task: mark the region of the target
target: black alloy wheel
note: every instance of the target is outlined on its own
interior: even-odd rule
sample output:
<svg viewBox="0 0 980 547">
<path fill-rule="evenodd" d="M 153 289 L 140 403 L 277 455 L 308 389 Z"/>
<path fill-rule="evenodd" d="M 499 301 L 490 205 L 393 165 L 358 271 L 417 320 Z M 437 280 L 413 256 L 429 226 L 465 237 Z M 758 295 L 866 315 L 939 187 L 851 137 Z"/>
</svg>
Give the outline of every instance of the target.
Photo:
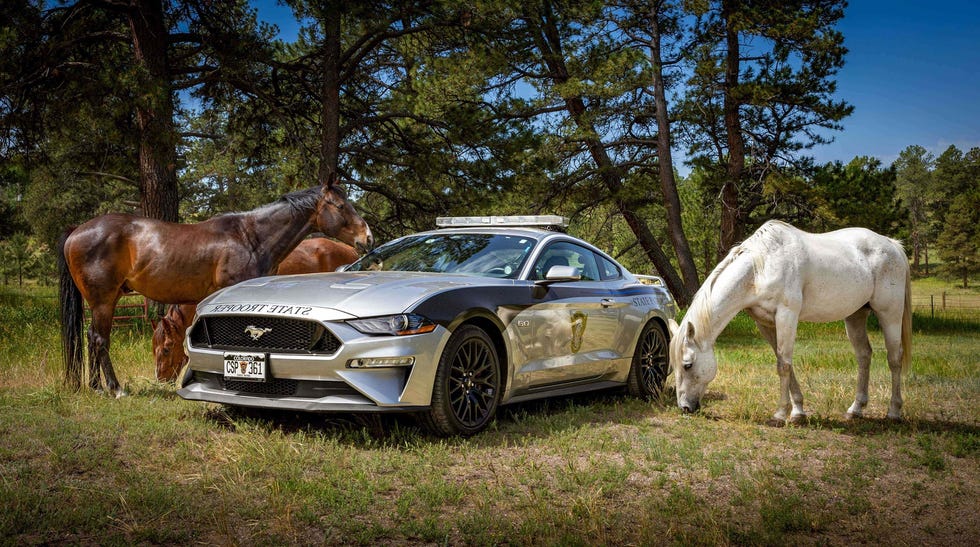
<svg viewBox="0 0 980 547">
<path fill-rule="evenodd" d="M 444 436 L 458 435 L 467 436 L 481 432 L 492 420 L 500 401 L 502 381 L 498 355 L 491 339 L 482 329 L 473 325 L 464 325 L 453 334 L 440 360 L 437 370 L 430 409 L 423 416 L 424 424 L 434 433 Z"/>
<path fill-rule="evenodd" d="M 639 338 L 631 366 L 627 382 L 629 393 L 633 396 L 645 399 L 650 399 L 658 397 L 662 391 L 669 369 L 669 352 L 667 336 L 659 322 L 652 320 L 645 325 Z"/>
</svg>

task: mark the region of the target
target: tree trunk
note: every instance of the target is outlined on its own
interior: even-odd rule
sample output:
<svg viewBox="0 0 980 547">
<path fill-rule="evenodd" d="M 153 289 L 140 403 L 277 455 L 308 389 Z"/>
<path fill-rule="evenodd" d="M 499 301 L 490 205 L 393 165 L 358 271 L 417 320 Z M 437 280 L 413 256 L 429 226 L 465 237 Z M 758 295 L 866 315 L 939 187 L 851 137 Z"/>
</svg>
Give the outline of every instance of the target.
<svg viewBox="0 0 980 547">
<path fill-rule="evenodd" d="M 668 288 L 682 307 L 688 305 L 693 294 L 689 294 L 685 286 L 662 249 L 661 243 L 653 234 L 646 223 L 633 211 L 630 203 L 618 197 L 622 190 L 622 173 L 619 167 L 613 164 L 602 144 L 597 137 L 586 137 L 584 141 L 597 167 L 600 178 L 607 189 L 614 198 L 616 205 L 654 266 L 667 284 Z M 594 129 L 585 118 L 585 106 L 582 98 L 577 96 L 566 99 L 566 107 L 578 125 L 591 135 L 595 135 Z"/>
<path fill-rule="evenodd" d="M 323 65 L 323 82 L 321 92 L 321 155 L 318 176 L 322 185 L 338 172 L 339 160 L 340 136 L 340 39 L 341 29 L 340 10 L 336 10 L 324 20 L 324 42 L 322 47 Z"/>
<path fill-rule="evenodd" d="M 142 68 L 144 77 L 138 100 L 136 116 L 139 130 L 139 187 L 143 214 L 148 217 L 174 222 L 178 220 L 179 201 L 176 174 L 176 149 L 178 138 L 173 119 L 174 106 L 167 54 L 168 33 L 164 23 L 162 0 L 134 0 L 130 5 L 128 14 L 137 64 Z"/>
<path fill-rule="evenodd" d="M 920 243 L 919 232 L 917 228 L 914 226 L 912 231 L 911 236 L 913 251 L 913 271 L 919 274 L 920 264 Z"/>
<path fill-rule="evenodd" d="M 651 35 L 652 39 L 650 57 L 653 68 L 652 80 L 656 110 L 657 128 L 657 146 L 658 168 L 667 216 L 668 230 L 678 261 L 686 291 L 685 300 L 689 300 L 698 289 L 700 285 L 696 268 L 690 246 L 683 229 L 680 200 L 678 195 L 672 160 L 670 133 L 670 123 L 665 92 L 661 46 L 661 35 L 659 23 L 659 2 L 651 10 Z"/>
<path fill-rule="evenodd" d="M 638 241 L 680 305 L 685 307 L 690 301 L 690 296 L 679 276 L 664 253 L 660 243 L 650 230 L 648 226 L 632 209 L 631 204 L 620 198 L 622 187 L 622 173 L 620 167 L 613 164 L 597 135 L 594 127 L 585 115 L 586 110 L 583 98 L 577 94 L 564 98 L 566 108 L 575 122 L 588 136 L 583 139 L 597 167 L 600 178 L 614 200 L 617 207 L 636 236 Z M 546 2 L 543 18 L 533 23 L 540 25 L 535 33 L 535 39 L 553 82 L 560 85 L 568 82 L 569 77 L 557 29 L 549 6 Z"/>
<path fill-rule="evenodd" d="M 728 149 L 727 168 L 727 176 L 721 191 L 721 227 L 718 255 L 720 261 L 731 248 L 742 239 L 744 231 L 744 219 L 740 204 L 739 188 L 744 172 L 744 148 L 739 111 L 740 101 L 735 95 L 739 83 L 740 53 L 737 30 L 732 20 L 732 0 L 725 0 L 722 4 L 722 17 L 725 23 L 726 42 L 727 46 L 725 72 L 723 110 Z"/>
</svg>

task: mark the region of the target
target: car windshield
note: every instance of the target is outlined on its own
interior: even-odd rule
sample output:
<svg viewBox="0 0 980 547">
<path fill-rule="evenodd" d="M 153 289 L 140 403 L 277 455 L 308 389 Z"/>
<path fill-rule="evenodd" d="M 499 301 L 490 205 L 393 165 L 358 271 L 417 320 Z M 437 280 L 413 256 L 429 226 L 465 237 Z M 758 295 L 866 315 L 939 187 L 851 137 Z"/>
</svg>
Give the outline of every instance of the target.
<svg viewBox="0 0 980 547">
<path fill-rule="evenodd" d="M 518 274 L 537 240 L 523 236 L 492 234 L 440 234 L 436 233 L 412 236 L 396 240 L 372 251 L 350 266 L 346 271 L 408 271 L 450 273 L 502 278 L 515 278 Z"/>
</svg>

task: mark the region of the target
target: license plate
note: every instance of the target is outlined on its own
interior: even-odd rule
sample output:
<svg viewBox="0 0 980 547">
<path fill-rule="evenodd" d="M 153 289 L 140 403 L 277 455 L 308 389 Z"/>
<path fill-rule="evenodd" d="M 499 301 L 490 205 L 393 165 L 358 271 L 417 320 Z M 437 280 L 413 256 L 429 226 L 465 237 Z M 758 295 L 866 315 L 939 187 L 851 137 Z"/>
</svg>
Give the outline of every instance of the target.
<svg viewBox="0 0 980 547">
<path fill-rule="evenodd" d="M 266 380 L 267 359 L 265 354 L 261 353 L 224 353 L 224 378 L 229 379 L 262 382 Z"/>
</svg>

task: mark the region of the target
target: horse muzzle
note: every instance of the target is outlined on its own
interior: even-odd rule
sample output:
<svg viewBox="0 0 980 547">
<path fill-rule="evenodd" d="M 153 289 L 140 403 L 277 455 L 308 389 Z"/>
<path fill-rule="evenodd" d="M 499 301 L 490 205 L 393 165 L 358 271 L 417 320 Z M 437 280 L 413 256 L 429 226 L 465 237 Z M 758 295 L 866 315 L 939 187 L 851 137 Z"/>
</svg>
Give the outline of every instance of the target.
<svg viewBox="0 0 980 547">
<path fill-rule="evenodd" d="M 353 245 L 358 252 L 363 255 L 372 250 L 375 246 L 375 241 L 371 230 L 365 222 L 363 232 L 354 236 L 354 245 Z"/>
<path fill-rule="evenodd" d="M 373 237 L 369 235 L 369 236 L 362 241 L 358 240 L 355 244 L 356 250 L 362 255 L 367 253 L 371 251 L 374 247 L 374 242 Z"/>
<path fill-rule="evenodd" d="M 697 412 L 700 408 L 700 401 L 678 401 L 678 406 L 682 409 L 684 413 L 688 413 L 688 414 Z"/>
</svg>

